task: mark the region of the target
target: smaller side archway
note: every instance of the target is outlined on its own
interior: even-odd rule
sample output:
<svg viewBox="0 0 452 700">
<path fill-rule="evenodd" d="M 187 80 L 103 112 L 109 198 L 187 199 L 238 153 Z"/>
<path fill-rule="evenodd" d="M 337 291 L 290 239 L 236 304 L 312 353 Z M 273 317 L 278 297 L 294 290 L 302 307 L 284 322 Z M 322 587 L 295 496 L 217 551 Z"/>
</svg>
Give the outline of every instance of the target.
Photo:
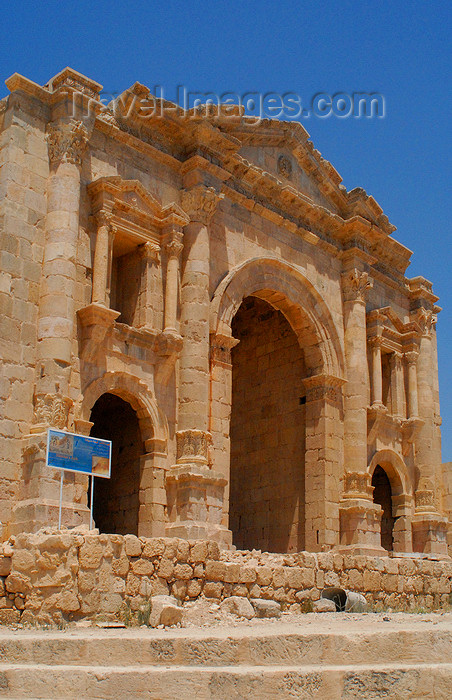
<svg viewBox="0 0 452 700">
<path fill-rule="evenodd" d="M 130 518 L 127 525 L 124 517 L 121 528 L 143 537 L 165 536 L 166 506 L 165 475 L 167 467 L 168 424 L 166 418 L 146 385 L 137 378 L 123 372 L 109 372 L 90 383 L 75 405 L 74 420 L 76 431 L 89 434 L 92 424 L 103 432 L 108 431 L 108 425 L 105 420 L 107 411 L 115 404 L 127 418 L 128 436 L 124 444 L 119 444 L 124 436 L 113 435 L 112 441 L 118 443 L 118 455 L 120 447 L 130 458 L 127 469 L 135 473 L 136 485 L 129 494 L 130 508 L 137 510 L 136 527 Z M 115 445 L 113 445 L 113 455 L 115 455 Z"/>
<path fill-rule="evenodd" d="M 380 505 L 382 509 L 381 532 L 381 545 L 385 550 L 397 552 L 412 552 L 412 541 L 411 520 L 413 509 L 413 492 L 407 468 L 402 458 L 392 450 L 381 450 L 374 455 L 368 469 L 372 481 L 374 502 Z"/>
</svg>

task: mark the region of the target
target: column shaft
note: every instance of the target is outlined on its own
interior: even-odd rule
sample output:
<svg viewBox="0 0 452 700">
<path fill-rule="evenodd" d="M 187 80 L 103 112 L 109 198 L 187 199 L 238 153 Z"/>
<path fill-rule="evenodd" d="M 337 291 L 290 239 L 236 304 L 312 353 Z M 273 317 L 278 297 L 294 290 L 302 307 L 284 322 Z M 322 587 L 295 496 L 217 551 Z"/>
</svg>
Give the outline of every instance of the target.
<svg viewBox="0 0 452 700">
<path fill-rule="evenodd" d="M 104 306 L 108 306 L 107 293 L 110 262 L 109 250 L 110 246 L 109 242 L 110 236 L 110 224 L 103 216 L 99 221 L 99 225 L 97 231 L 94 260 L 93 275 L 92 302 Z"/>
<path fill-rule="evenodd" d="M 381 340 L 379 337 L 371 338 L 370 346 L 371 344 L 372 372 L 371 395 L 372 399 L 371 402 L 373 406 L 383 406 L 382 395 L 382 370 L 381 347 Z"/>
</svg>

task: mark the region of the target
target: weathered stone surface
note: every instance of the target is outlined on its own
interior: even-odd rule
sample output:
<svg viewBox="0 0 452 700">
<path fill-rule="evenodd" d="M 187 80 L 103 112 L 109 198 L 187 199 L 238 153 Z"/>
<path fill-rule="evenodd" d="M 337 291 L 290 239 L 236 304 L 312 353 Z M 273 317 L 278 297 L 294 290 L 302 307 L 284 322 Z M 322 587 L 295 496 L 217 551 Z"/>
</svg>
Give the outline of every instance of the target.
<svg viewBox="0 0 452 700">
<path fill-rule="evenodd" d="M 313 612 L 323 613 L 330 612 L 336 612 L 336 606 L 334 601 L 323 598 L 318 599 L 320 600 L 313 600 L 312 605 Z"/>
<path fill-rule="evenodd" d="M 247 598 L 243 597 L 236 596 L 232 596 L 222 601 L 220 605 L 221 610 L 247 619 L 251 619 L 255 616 L 255 612 L 250 602 Z"/>
<path fill-rule="evenodd" d="M 276 601 L 256 599 L 251 599 L 250 601 L 255 611 L 256 617 L 261 618 L 279 618 L 281 615 L 281 606 Z"/>
<path fill-rule="evenodd" d="M 149 625 L 152 627 L 157 627 L 158 625 L 171 626 L 178 624 L 182 621 L 183 612 L 182 608 L 178 607 L 177 601 L 174 597 L 168 596 L 160 595 L 151 597 L 151 611 L 149 619 Z"/>
</svg>

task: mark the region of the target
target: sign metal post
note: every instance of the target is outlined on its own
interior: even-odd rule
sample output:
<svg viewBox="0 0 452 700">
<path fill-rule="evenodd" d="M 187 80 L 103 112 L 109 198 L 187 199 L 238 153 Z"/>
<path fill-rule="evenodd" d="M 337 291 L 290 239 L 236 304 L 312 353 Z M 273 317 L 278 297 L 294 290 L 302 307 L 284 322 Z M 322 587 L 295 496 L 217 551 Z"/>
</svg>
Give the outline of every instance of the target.
<svg viewBox="0 0 452 700">
<path fill-rule="evenodd" d="M 94 477 L 111 478 L 111 455 L 112 445 L 111 441 L 81 435 L 53 429 L 48 429 L 46 460 L 46 465 L 60 470 L 60 493 L 58 526 L 61 531 L 62 517 L 62 505 L 64 472 L 69 471 L 86 474 L 91 477 L 90 488 L 90 529 L 92 529 L 93 521 L 93 509 Z"/>
</svg>

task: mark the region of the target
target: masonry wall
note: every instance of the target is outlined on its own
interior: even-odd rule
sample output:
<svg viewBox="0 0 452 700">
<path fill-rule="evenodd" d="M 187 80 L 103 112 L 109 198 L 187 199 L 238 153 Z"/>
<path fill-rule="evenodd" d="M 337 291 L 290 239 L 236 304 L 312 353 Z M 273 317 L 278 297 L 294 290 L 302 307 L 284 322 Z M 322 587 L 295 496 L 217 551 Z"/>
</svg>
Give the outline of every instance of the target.
<svg viewBox="0 0 452 700">
<path fill-rule="evenodd" d="M 243 303 L 235 317 L 232 327 L 233 336 L 241 342 L 232 350 L 231 480 L 230 505 L 230 528 L 233 533 L 233 542 L 239 548 L 281 552 L 301 551 L 305 548 L 304 528 L 305 524 L 305 405 L 299 403 L 303 394 L 302 381 L 305 371 L 303 353 L 296 337 L 284 315 L 262 300 L 250 296 Z"/>
<path fill-rule="evenodd" d="M 86 618 L 112 620 L 120 618 L 141 623 L 149 609 L 149 599 L 152 595 L 172 593 L 179 601 L 194 600 L 200 596 L 217 600 L 233 595 L 276 600 L 286 609 L 300 611 L 309 609 L 309 601 L 319 599 L 323 587 L 338 586 L 362 593 L 376 609 L 415 609 L 421 606 L 433 611 L 450 604 L 452 573 L 452 562 L 421 559 L 354 556 L 329 553 L 268 554 L 255 551 L 220 552 L 217 542 L 162 538 L 146 539 L 133 536 L 81 534 L 49 530 L 48 534 L 22 534 L 2 545 L 0 557 L 0 623 L 60 624 L 65 620 Z"/>
</svg>

